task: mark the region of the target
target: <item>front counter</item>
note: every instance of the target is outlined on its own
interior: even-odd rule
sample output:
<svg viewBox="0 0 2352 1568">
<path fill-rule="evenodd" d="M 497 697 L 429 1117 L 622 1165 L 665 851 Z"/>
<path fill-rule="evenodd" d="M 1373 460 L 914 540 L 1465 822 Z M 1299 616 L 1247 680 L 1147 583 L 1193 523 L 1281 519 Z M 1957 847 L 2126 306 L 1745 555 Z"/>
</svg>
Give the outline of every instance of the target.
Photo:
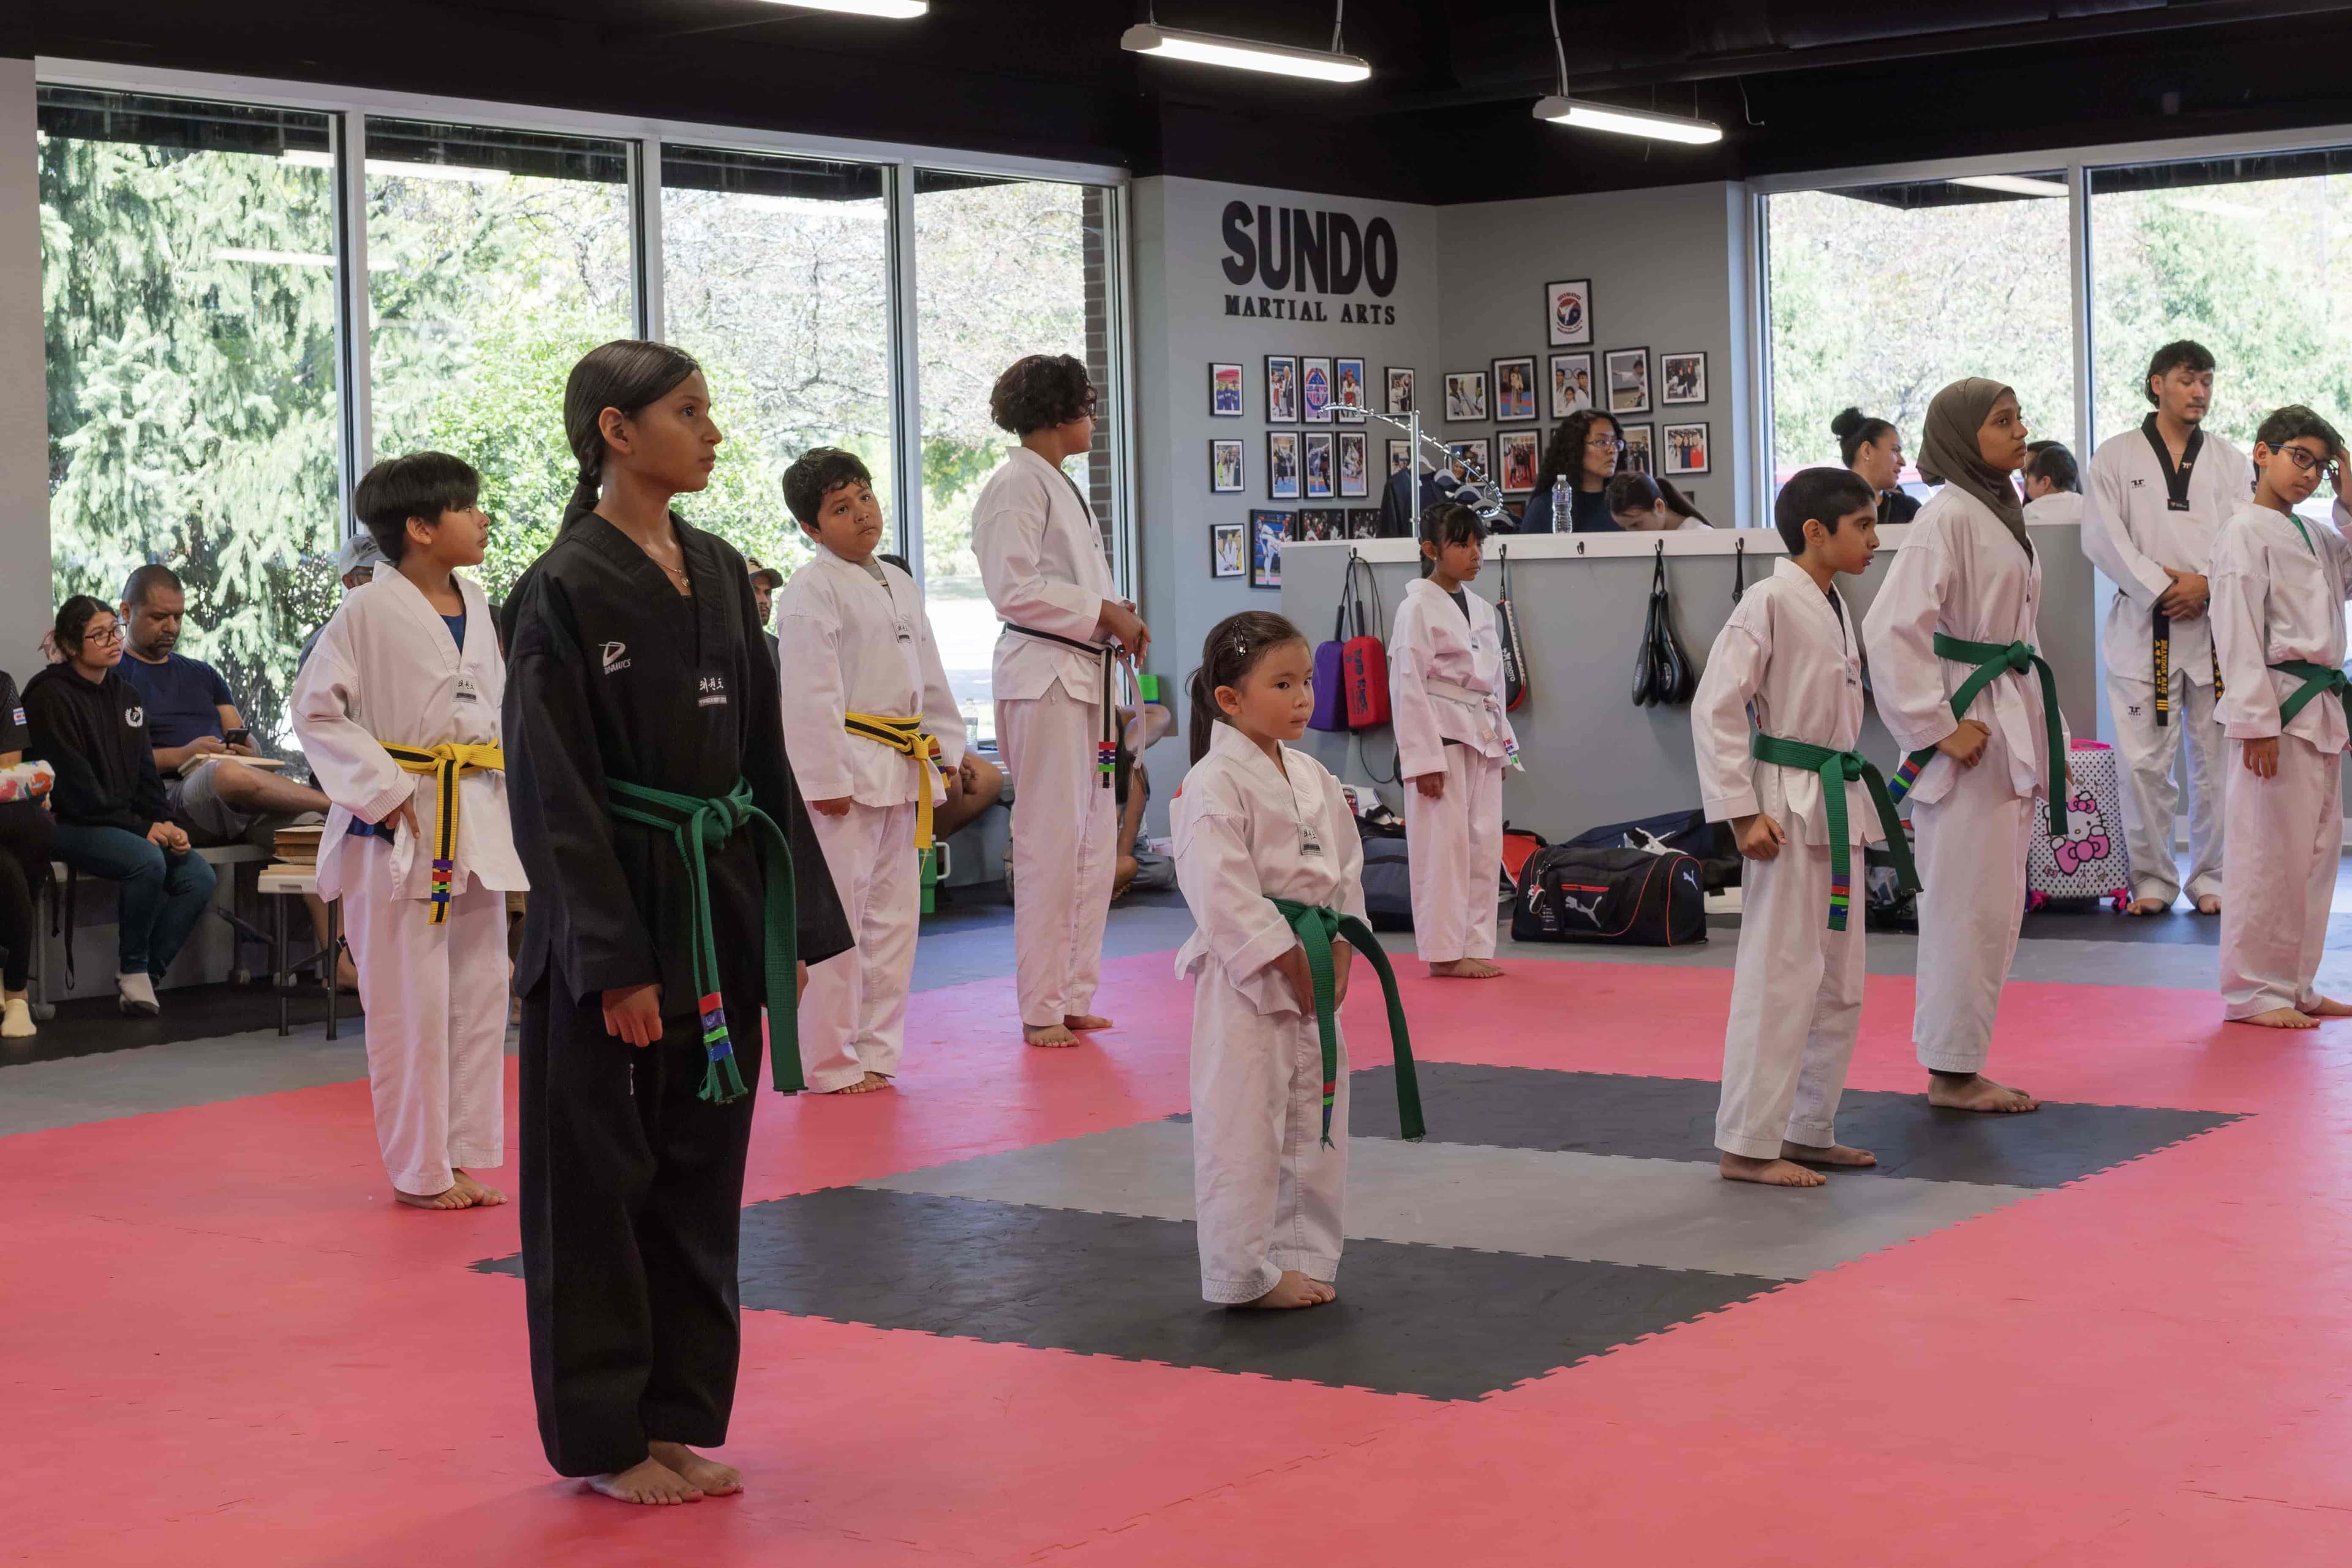
<svg viewBox="0 0 2352 1568">
<path fill-rule="evenodd" d="M 1512 717 L 1526 772 L 1505 773 L 1505 819 L 1556 842 L 1602 824 L 1699 806 L 1701 801 L 1686 709 L 1633 707 L 1631 693 L 1658 551 L 1663 544 L 1675 630 L 1695 668 L 1700 668 L 1732 607 L 1736 570 L 1752 585 L 1768 575 L 1787 551 L 1771 529 L 1667 533 L 1490 537 L 1475 591 L 1491 601 L 1500 595 L 1506 557 L 1527 657 L 1530 690 Z M 2078 737 L 2097 734 L 2094 569 L 2082 552 L 2077 524 L 2032 525 L 2031 535 L 2043 567 L 2043 591 L 2037 647 L 2053 668 L 2064 712 Z M 1328 637 L 1350 552 L 1371 563 L 1385 643 L 1402 589 L 1418 573 L 1418 546 L 1409 540 L 1286 543 L 1283 552 L 1282 612 L 1317 643 Z M 1349 783 L 1388 781 L 1394 773 L 1393 738 L 1384 727 L 1361 737 L 1309 731 L 1302 745 Z M 1865 614 L 1909 528 L 1881 528 L 1882 548 L 1867 574 L 1840 584 L 1857 621 Z M 1891 774 L 1900 756 L 1874 708 L 1867 713 L 1860 749 Z M 1396 784 L 1381 782 L 1383 798 L 1401 808 Z"/>
</svg>

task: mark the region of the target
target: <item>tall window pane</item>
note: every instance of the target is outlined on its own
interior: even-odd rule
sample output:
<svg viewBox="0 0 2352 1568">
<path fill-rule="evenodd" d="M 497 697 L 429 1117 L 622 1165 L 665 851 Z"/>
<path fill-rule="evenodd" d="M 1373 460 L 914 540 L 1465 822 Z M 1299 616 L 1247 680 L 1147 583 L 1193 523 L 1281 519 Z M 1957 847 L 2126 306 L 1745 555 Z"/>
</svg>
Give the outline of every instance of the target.
<svg viewBox="0 0 2352 1568">
<path fill-rule="evenodd" d="M 1112 460 L 1117 387 L 1112 360 L 1110 192 L 1105 188 L 918 170 L 914 177 L 926 601 L 950 684 L 975 739 L 993 736 L 989 664 L 997 629 L 971 548 L 971 511 L 981 487 L 1015 442 L 989 418 L 989 391 L 1003 370 L 1027 353 L 1067 353 L 1085 359 L 1103 400 L 1092 452 L 1066 469 L 1087 494 L 1110 550 L 1117 552 L 1117 481 Z"/>
<path fill-rule="evenodd" d="M 2207 425 L 2245 448 L 2265 413 L 2287 403 L 2305 403 L 2343 429 L 2352 418 L 2352 312 L 2342 298 L 2340 279 L 2352 256 L 2352 148 L 2090 171 L 2095 425 L 2103 437 L 2132 428 L 2147 412 L 2142 374 L 2155 349 L 2178 338 L 2195 339 L 2217 359 L 2215 397 Z M 2320 516 L 2332 505 L 2332 492 L 2324 486 L 2310 506 Z"/>
<path fill-rule="evenodd" d="M 131 566 L 162 560 L 183 577 L 189 612 L 180 648 L 219 668 L 258 739 L 285 742 L 284 701 L 301 640 L 332 605 L 337 520 L 336 276 L 329 119 L 321 114 L 45 87 L 37 104 L 54 581 L 59 597 L 84 592 L 113 604 Z"/>
<path fill-rule="evenodd" d="M 627 147 L 620 142 L 375 118 L 367 121 L 366 197 L 374 451 L 379 457 L 433 447 L 460 456 L 483 472 L 485 504 L 496 521 L 481 579 L 495 601 L 551 538 L 577 474 L 562 429 L 562 396 L 570 368 L 589 347 L 634 333 Z"/>
<path fill-rule="evenodd" d="M 662 150 L 665 334 L 700 361 L 712 388 L 714 415 L 728 436 L 710 489 L 690 500 L 688 514 L 754 556 L 788 573 L 810 554 L 805 537 L 784 510 L 779 482 L 782 469 L 812 446 L 843 447 L 865 459 L 887 510 L 891 497 L 889 211 L 884 170 L 878 167 L 667 144 Z"/>
<path fill-rule="evenodd" d="M 1771 342 L 1770 371 L 1776 479 L 1808 465 L 1838 462 L 1831 420 L 1848 405 L 1895 422 L 1916 457 L 1927 403 L 1945 384 L 1966 376 L 1985 375 L 2014 386 L 2033 435 L 2078 446 L 2074 420 L 2066 186 L 2059 173 L 1991 176 L 1996 186 L 1945 179 L 1769 195 L 1766 204 Z"/>
</svg>

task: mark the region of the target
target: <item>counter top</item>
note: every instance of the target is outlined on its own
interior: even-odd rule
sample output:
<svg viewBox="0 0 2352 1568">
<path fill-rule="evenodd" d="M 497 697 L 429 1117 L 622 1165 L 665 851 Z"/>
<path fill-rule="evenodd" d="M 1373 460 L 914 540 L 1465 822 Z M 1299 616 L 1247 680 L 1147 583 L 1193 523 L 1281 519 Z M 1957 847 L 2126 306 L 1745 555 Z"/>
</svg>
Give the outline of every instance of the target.
<svg viewBox="0 0 2352 1568">
<path fill-rule="evenodd" d="M 1645 557 L 1654 556 L 1662 542 L 1667 556 L 1780 556 L 1788 552 L 1776 529 L 1710 529 L 1666 532 L 1506 535 L 1491 534 L 1486 542 L 1485 557 L 1496 560 L 1498 550 L 1507 547 L 1513 562 Z M 1353 549 L 1366 562 L 1402 563 L 1419 559 L 1419 547 L 1414 539 L 1386 539 L 1345 541 L 1286 541 L 1284 553 Z M 1892 524 L 1878 529 L 1882 550 L 1899 549 L 1910 531 L 1911 524 Z M 2074 536 L 2079 532 L 2079 523 L 2029 523 L 2034 531 Z"/>
</svg>

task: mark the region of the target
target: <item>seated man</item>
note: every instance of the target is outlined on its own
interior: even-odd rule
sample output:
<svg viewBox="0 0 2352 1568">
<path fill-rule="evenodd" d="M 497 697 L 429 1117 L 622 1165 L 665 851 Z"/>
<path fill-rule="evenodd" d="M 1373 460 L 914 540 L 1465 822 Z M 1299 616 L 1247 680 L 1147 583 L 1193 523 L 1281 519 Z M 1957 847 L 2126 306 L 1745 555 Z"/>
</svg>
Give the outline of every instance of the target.
<svg viewBox="0 0 2352 1568">
<path fill-rule="evenodd" d="M 169 568 L 152 563 L 136 568 L 126 582 L 120 610 L 127 645 L 119 670 L 142 700 L 145 727 L 173 820 L 199 848 L 246 843 L 270 849 L 277 829 L 307 814 L 324 815 L 331 804 L 322 793 L 264 768 L 246 765 L 237 760 L 257 755 L 224 679 L 211 666 L 175 652 L 184 613 L 184 586 Z M 309 896 L 313 925 L 323 947 L 328 928 L 323 902 Z M 338 983 L 356 986 L 348 957 L 338 959 Z M 181 771 L 198 758 L 217 758 L 205 765 Z"/>
</svg>

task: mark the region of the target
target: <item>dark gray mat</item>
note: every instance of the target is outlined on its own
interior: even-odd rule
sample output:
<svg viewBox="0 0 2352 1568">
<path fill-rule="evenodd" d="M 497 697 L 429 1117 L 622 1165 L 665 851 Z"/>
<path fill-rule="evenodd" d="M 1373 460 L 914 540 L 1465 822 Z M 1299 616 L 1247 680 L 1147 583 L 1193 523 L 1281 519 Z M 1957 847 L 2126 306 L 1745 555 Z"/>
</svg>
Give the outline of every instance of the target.
<svg viewBox="0 0 2352 1568">
<path fill-rule="evenodd" d="M 2055 1186 L 2235 1121 L 2236 1114 L 2135 1107 L 2048 1102 L 2035 1114 L 2000 1117 L 1934 1109 L 1919 1095 L 1849 1089 L 1842 1100 L 1837 1131 L 1842 1142 L 1874 1152 L 1880 1173 L 1938 1181 L 2037 1187 Z M 1680 1160 L 1703 1159 L 1711 1148 L 1719 1087 L 1715 1081 L 1433 1062 L 1420 1064 L 1418 1076 L 1431 1140 L 1507 1147 Z M 1392 1068 L 1383 1065 L 1352 1074 L 1351 1133 L 1356 1138 L 1393 1137 L 1398 1124 Z"/>
</svg>

